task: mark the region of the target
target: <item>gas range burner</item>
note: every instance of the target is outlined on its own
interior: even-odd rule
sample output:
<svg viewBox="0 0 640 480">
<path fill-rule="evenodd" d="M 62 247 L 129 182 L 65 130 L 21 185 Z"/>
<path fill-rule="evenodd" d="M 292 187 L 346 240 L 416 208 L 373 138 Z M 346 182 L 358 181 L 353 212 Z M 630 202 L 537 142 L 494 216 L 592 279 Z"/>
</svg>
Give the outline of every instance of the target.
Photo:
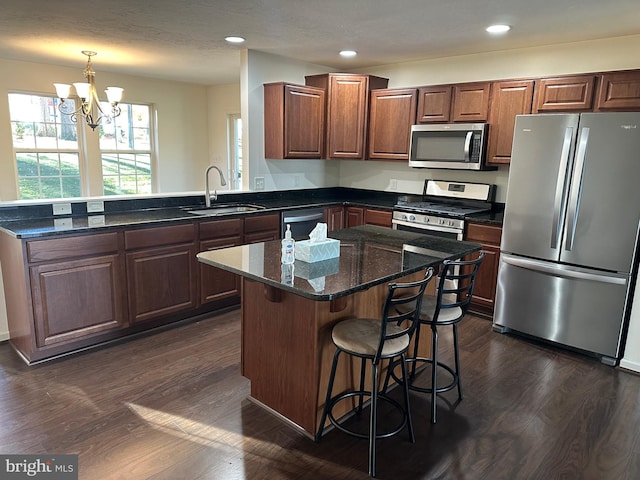
<svg viewBox="0 0 640 480">
<path fill-rule="evenodd" d="M 463 217 L 471 214 L 489 211 L 489 207 L 470 206 L 468 205 L 454 204 L 443 202 L 407 202 L 409 203 L 396 204 L 395 209 L 428 214 L 439 214 L 454 217 Z"/>
</svg>

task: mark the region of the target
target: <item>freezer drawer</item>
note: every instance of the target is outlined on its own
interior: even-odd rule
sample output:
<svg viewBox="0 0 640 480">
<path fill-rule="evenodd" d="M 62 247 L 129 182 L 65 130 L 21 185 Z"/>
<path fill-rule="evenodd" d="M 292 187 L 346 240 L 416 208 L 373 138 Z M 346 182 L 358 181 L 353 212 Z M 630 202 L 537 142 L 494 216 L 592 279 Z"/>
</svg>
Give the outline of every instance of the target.
<svg viewBox="0 0 640 480">
<path fill-rule="evenodd" d="M 619 358 L 620 343 L 629 279 L 623 275 L 605 276 L 593 270 L 562 266 L 552 263 L 525 259 L 503 253 L 500 260 L 494 324 L 564 345 L 588 351 L 606 357 Z"/>
</svg>

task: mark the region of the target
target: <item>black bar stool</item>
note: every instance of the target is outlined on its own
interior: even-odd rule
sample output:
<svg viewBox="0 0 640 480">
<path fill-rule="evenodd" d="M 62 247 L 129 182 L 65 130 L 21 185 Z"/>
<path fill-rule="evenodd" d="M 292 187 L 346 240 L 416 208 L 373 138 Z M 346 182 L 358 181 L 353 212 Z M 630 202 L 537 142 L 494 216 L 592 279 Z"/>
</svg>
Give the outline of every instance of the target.
<svg viewBox="0 0 640 480">
<path fill-rule="evenodd" d="M 320 441 L 327 418 L 338 429 L 345 433 L 361 438 L 369 438 L 369 475 L 375 478 L 376 454 L 376 439 L 389 437 L 398 433 L 407 425 L 411 443 L 415 442 L 413 427 L 410 414 L 408 382 L 404 381 L 404 406 L 385 394 L 387 382 L 383 391 L 378 391 L 378 377 L 381 360 L 399 358 L 402 369 L 402 380 L 407 379 L 405 357 L 411 338 L 419 323 L 420 308 L 426 286 L 433 275 L 433 267 L 426 270 L 424 279 L 416 282 L 404 283 L 393 283 L 388 285 L 388 292 L 382 312 L 382 318 L 351 318 L 337 323 L 332 330 L 332 340 L 336 347 L 331 370 L 324 409 L 315 440 Z M 347 428 L 338 421 L 332 412 L 333 407 L 340 401 L 357 396 L 359 401 L 355 410 L 358 415 L 362 410 L 364 397 L 370 397 L 370 414 L 368 435 Z M 360 390 L 351 390 L 332 397 L 332 391 L 339 357 L 342 352 L 361 359 Z M 390 432 L 378 434 L 377 429 L 377 410 L 378 400 L 386 401 L 402 412 L 403 420 L 397 428 Z M 364 390 L 365 370 L 367 360 L 371 362 L 371 390 Z M 397 309 L 403 305 L 402 313 Z"/>
<path fill-rule="evenodd" d="M 457 324 L 464 318 L 472 298 L 477 273 L 485 255 L 483 251 L 474 260 L 450 260 L 444 261 L 440 270 L 436 295 L 425 295 L 421 306 L 420 321 L 416 330 L 413 355 L 406 359 L 406 363 L 411 364 L 408 389 L 431 394 L 431 423 L 436 424 L 436 398 L 437 394 L 449 391 L 457 387 L 459 402 L 463 398 L 461 382 Z M 438 360 L 438 327 L 452 326 L 453 330 L 454 354 L 454 368 Z M 421 325 L 430 325 L 432 336 L 432 349 L 431 358 L 419 357 L 417 348 L 420 336 Z M 417 367 L 419 363 L 431 365 L 431 381 L 429 387 L 422 387 L 415 384 Z M 451 377 L 451 383 L 441 387 L 437 387 L 437 374 L 439 368 L 447 372 Z M 397 381 L 401 381 L 390 367 L 385 383 L 389 380 L 389 376 L 393 376 Z M 396 361 L 394 367 L 398 367 Z"/>
</svg>

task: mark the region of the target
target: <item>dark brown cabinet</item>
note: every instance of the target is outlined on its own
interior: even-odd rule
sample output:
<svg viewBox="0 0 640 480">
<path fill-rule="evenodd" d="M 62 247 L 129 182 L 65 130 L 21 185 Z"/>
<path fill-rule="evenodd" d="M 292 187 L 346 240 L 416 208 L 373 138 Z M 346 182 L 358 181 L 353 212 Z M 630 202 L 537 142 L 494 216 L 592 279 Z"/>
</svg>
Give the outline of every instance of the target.
<svg viewBox="0 0 640 480">
<path fill-rule="evenodd" d="M 247 244 L 280 239 L 280 214 L 266 214 L 268 215 L 248 216 L 244 218 L 244 243 Z"/>
<path fill-rule="evenodd" d="M 326 125 L 326 141 L 325 154 L 326 158 L 359 160 L 364 159 L 365 153 L 367 118 L 369 106 L 369 91 L 375 89 L 386 88 L 389 80 L 379 77 L 366 75 L 329 73 L 329 74 L 305 76 L 305 84 L 323 89 L 327 92 Z"/>
<path fill-rule="evenodd" d="M 492 225 L 468 223 L 465 235 L 465 240 L 482 244 L 482 251 L 485 252 L 485 257 L 477 273 L 475 288 L 470 308 L 474 312 L 492 316 L 494 310 L 499 260 L 501 235 L 502 231 L 501 227 Z"/>
<path fill-rule="evenodd" d="M 364 208 L 360 207 L 345 207 L 345 227 L 347 228 L 362 225 L 364 224 Z"/>
<path fill-rule="evenodd" d="M 558 112 L 582 112 L 592 110 L 596 79 L 596 75 L 577 75 L 571 76 L 539 79 L 535 81 L 535 88 L 532 113 Z"/>
<path fill-rule="evenodd" d="M 296 85 L 279 82 L 264 85 L 264 127 L 265 157 L 273 159 L 289 159 L 322 158 L 324 151 L 325 108 L 325 90 L 307 86 Z"/>
<path fill-rule="evenodd" d="M 392 225 L 392 212 L 390 211 L 377 209 L 350 206 L 345 208 L 346 223 L 345 228 L 368 224 L 371 225 L 376 225 L 390 228 Z"/>
<path fill-rule="evenodd" d="M 199 264 L 200 296 L 200 304 L 215 302 L 227 304 L 239 303 L 240 297 L 240 277 L 230 272 L 208 265 Z M 226 220 L 205 221 L 199 224 L 200 236 L 200 242 L 199 251 L 211 250 L 240 245 L 243 243 L 243 218 L 237 218 Z"/>
<path fill-rule="evenodd" d="M 125 241 L 127 273 L 127 281 L 129 296 L 129 313 L 132 323 L 146 321 L 184 310 L 195 309 L 197 305 L 197 293 L 195 225 L 189 224 L 125 231 Z"/>
<path fill-rule="evenodd" d="M 335 207 L 327 207 L 324 214 L 327 225 L 327 230 L 332 231 L 341 229 L 345 227 L 345 208 L 342 206 Z"/>
<path fill-rule="evenodd" d="M 407 161 L 409 157 L 409 144 L 412 125 L 416 116 L 417 96 L 417 89 L 384 89 L 371 91 L 368 159 L 397 160 Z"/>
<path fill-rule="evenodd" d="M 491 87 L 491 102 L 489 112 L 489 134 L 487 154 L 487 164 L 509 164 L 511 159 L 511 153 L 516 115 L 531 113 L 534 83 L 532 80 L 494 82 Z"/>
<path fill-rule="evenodd" d="M 468 123 L 481 122 L 486 122 L 488 118 L 488 112 L 491 84 L 488 82 L 479 82 L 473 83 L 457 84 L 453 86 L 453 101 L 452 118 L 453 122 L 464 122 Z"/>
<path fill-rule="evenodd" d="M 451 116 L 451 110 L 453 85 L 435 85 L 437 86 L 420 87 L 418 93 L 417 115 L 416 119 L 417 123 L 449 123 Z"/>
<path fill-rule="evenodd" d="M 612 72 L 603 74 L 600 78 L 600 82 L 599 91 L 596 102 L 596 111 L 633 111 L 640 110 L 640 71 L 634 71 L 632 72 Z"/>
</svg>

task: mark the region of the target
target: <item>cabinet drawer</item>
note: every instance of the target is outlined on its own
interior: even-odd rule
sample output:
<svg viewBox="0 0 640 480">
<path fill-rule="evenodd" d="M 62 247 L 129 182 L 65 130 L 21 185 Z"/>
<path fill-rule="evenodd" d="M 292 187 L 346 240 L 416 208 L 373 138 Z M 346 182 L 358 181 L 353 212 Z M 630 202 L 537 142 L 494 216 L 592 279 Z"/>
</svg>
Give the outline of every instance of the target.
<svg viewBox="0 0 640 480">
<path fill-rule="evenodd" d="M 101 255 L 116 252 L 118 249 L 118 233 L 95 234 L 33 241 L 27 242 L 27 251 L 28 261 L 32 263 L 79 257 L 90 255 Z"/>
<path fill-rule="evenodd" d="M 365 209 L 364 214 L 364 223 L 386 227 L 392 227 L 392 212 L 390 211 L 379 210 L 369 209 Z"/>
<path fill-rule="evenodd" d="M 194 224 L 183 224 L 164 227 L 159 227 L 135 230 L 125 232 L 125 249 L 133 249 L 174 244 L 183 243 L 190 243 L 194 241 L 195 237 L 195 228 Z"/>
<path fill-rule="evenodd" d="M 498 226 L 468 223 L 465 240 L 478 242 L 497 245 L 500 245 L 501 239 L 502 228 Z"/>
<path fill-rule="evenodd" d="M 272 215 L 250 216 L 245 218 L 244 228 L 245 234 L 266 231 L 280 231 L 280 214 L 270 214 Z"/>
<path fill-rule="evenodd" d="M 216 238 L 222 238 L 240 236 L 242 235 L 243 223 L 241 218 L 234 219 L 200 222 L 200 240 L 206 240 Z"/>
</svg>

